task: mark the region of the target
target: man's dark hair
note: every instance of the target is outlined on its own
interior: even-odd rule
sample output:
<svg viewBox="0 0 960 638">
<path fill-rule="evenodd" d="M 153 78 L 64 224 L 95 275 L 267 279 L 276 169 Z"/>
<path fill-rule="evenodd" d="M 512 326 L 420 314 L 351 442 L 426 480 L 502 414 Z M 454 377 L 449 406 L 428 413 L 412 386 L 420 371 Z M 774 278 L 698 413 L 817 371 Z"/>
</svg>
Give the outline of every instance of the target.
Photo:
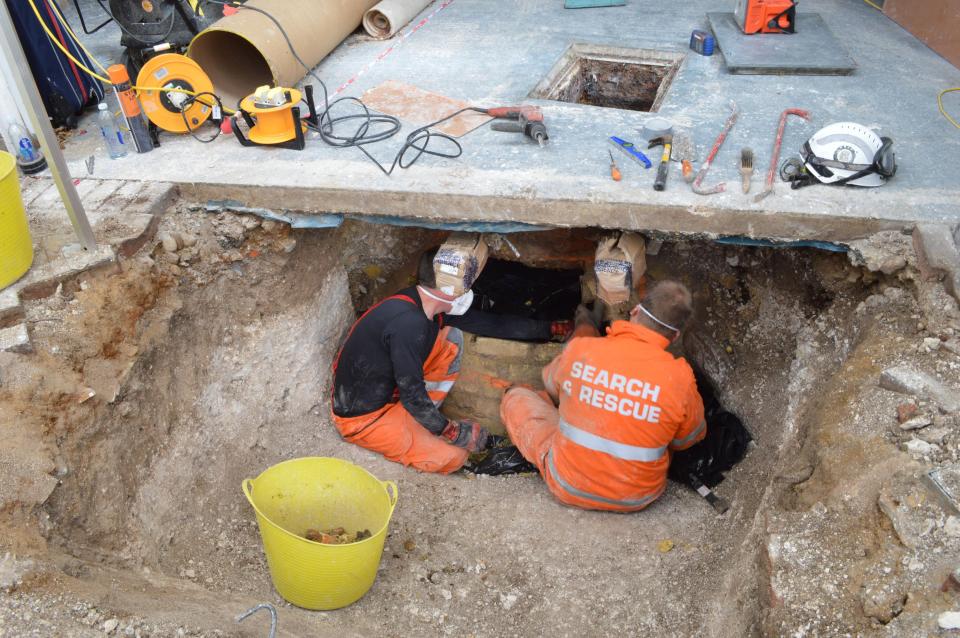
<svg viewBox="0 0 960 638">
<path fill-rule="evenodd" d="M 679 282 L 671 280 L 664 280 L 653 285 L 646 293 L 641 302 L 644 308 L 659 320 L 676 328 L 682 330 L 693 314 L 692 296 L 689 290 Z M 673 331 L 655 322 L 648 322 L 653 324 L 653 330 L 670 338 L 676 336 Z"/>
<path fill-rule="evenodd" d="M 436 279 L 433 264 L 433 260 L 438 251 L 439 247 L 435 247 L 424 252 L 421 256 L 418 264 L 417 273 L 417 280 L 418 284 L 428 288 L 436 288 Z"/>
</svg>

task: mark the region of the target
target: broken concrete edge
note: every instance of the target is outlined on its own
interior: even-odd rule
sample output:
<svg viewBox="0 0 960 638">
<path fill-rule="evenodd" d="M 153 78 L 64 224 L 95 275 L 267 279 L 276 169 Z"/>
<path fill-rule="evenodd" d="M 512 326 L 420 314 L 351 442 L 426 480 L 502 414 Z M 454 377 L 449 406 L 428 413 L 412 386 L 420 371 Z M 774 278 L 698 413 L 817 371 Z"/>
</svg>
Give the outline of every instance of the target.
<svg viewBox="0 0 960 638">
<path fill-rule="evenodd" d="M 960 300 L 960 247 L 957 239 L 960 235 L 960 224 L 951 227 L 945 224 L 917 224 L 913 230 L 912 236 L 913 246 L 917 260 L 917 267 L 923 279 L 929 281 L 942 281 L 945 289 L 955 298 Z"/>
<path fill-rule="evenodd" d="M 10 327 L 23 321 L 25 317 L 25 313 L 17 289 L 11 287 L 0 292 L 0 329 Z"/>
<path fill-rule="evenodd" d="M 24 354 L 32 353 L 33 349 L 25 322 L 13 326 L 0 329 L 0 351 Z"/>
<path fill-rule="evenodd" d="M 20 299 L 24 301 L 41 299 L 50 296 L 56 291 L 57 287 L 81 275 L 117 267 L 117 256 L 112 246 L 104 245 L 91 252 L 83 252 L 40 267 L 31 273 L 17 285 Z"/>
<path fill-rule="evenodd" d="M 113 242 L 100 242 L 94 252 L 81 252 L 33 269 L 17 282 L 0 292 L 0 328 L 8 327 L 23 321 L 24 315 L 21 302 L 45 298 L 53 294 L 58 286 L 84 274 L 92 274 L 101 269 L 108 269 L 122 258 L 130 258 L 138 252 L 156 236 L 163 214 L 179 197 L 179 188 L 174 184 L 148 184 L 153 187 L 159 186 L 165 189 L 163 193 L 152 199 L 148 208 L 138 214 L 150 215 L 150 220 L 138 235 Z"/>
<path fill-rule="evenodd" d="M 714 212 L 706 208 L 611 202 L 591 202 L 589 221 L 576 222 L 583 217 L 583 202 L 562 199 L 501 197 L 431 193 L 389 192 L 363 193 L 342 189 L 299 189 L 283 187 L 261 187 L 227 184 L 193 184 L 179 184 L 181 196 L 190 202 L 204 202 L 228 199 L 242 202 L 248 207 L 322 213 L 336 213 L 353 216 L 359 219 L 380 216 L 405 218 L 422 222 L 495 222 L 520 223 L 535 227 L 571 228 L 595 227 L 646 232 L 657 231 L 695 238 L 741 237 L 772 240 L 777 242 L 816 241 L 844 244 L 884 231 L 893 230 L 909 233 L 915 223 L 907 218 L 853 217 L 824 218 L 817 215 L 749 210 Z"/>
</svg>

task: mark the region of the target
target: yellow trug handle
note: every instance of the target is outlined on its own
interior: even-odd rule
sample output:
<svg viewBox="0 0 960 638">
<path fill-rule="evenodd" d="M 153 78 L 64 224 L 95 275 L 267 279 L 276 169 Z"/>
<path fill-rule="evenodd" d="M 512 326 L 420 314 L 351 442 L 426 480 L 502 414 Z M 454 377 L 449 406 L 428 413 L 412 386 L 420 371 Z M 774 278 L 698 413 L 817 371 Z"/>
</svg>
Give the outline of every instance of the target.
<svg viewBox="0 0 960 638">
<path fill-rule="evenodd" d="M 242 480 L 242 489 L 249 503 L 256 509 L 252 496 L 253 486 L 253 479 L 248 479 Z"/>
<path fill-rule="evenodd" d="M 396 482 L 392 481 L 381 481 L 385 488 L 391 501 L 391 514 L 395 507 L 398 500 L 399 494 L 398 488 Z"/>
</svg>

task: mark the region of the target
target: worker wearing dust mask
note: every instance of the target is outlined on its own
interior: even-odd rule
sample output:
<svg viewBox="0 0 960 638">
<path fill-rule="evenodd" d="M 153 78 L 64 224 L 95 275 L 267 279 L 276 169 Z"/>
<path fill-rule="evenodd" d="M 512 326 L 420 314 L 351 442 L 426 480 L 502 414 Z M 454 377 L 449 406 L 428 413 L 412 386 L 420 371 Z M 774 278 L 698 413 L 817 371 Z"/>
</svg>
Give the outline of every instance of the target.
<svg viewBox="0 0 960 638">
<path fill-rule="evenodd" d="M 603 338 L 585 308 L 579 308 L 573 337 L 562 352 L 542 372 L 546 393 L 520 386 L 509 388 L 502 399 L 501 417 L 512 440 L 525 459 L 537 466 L 554 496 L 563 503 L 587 509 L 634 511 L 648 507 L 665 489 L 671 451 L 686 449 L 705 438 L 704 406 L 691 368 L 683 358 L 676 358 L 665 349 L 676 339 L 693 312 L 690 292 L 680 283 L 664 280 L 651 288 L 631 311 L 629 321 L 614 321 Z"/>
<path fill-rule="evenodd" d="M 552 322 L 488 314 L 471 308 L 474 292 L 470 289 L 486 262 L 486 244 L 481 244 L 483 255 L 479 261 L 475 255 L 461 255 L 469 264 L 455 280 L 450 277 L 451 262 L 443 256 L 454 253 L 443 246 L 423 255 L 417 273 L 418 285 L 402 290 L 371 307 L 351 328 L 334 364 L 332 418 L 343 439 L 384 455 L 388 459 L 427 472 L 449 473 L 461 469 L 470 454 L 484 450 L 488 439 L 488 431 L 472 420 L 450 420 L 441 411 L 442 403 L 459 376 L 464 339 L 462 330 L 483 336 L 523 340 L 546 340 L 566 337 L 572 330 L 572 322 Z"/>
</svg>

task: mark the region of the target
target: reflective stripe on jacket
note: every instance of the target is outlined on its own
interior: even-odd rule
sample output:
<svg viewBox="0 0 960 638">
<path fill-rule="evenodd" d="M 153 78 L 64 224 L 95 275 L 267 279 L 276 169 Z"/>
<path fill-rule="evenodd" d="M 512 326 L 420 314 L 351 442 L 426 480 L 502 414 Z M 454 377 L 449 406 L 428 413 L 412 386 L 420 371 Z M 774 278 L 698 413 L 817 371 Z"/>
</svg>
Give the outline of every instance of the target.
<svg viewBox="0 0 960 638">
<path fill-rule="evenodd" d="M 669 340 L 649 329 L 627 321 L 616 321 L 605 336 L 574 338 L 545 373 L 558 391 L 560 418 L 559 430 L 547 459 L 546 480 L 572 497 L 569 501 L 592 508 L 627 511 L 643 509 L 664 491 L 671 450 L 684 449 L 701 440 L 706 434 L 702 400 L 697 391 L 693 373 L 686 361 L 665 351 Z"/>
</svg>

